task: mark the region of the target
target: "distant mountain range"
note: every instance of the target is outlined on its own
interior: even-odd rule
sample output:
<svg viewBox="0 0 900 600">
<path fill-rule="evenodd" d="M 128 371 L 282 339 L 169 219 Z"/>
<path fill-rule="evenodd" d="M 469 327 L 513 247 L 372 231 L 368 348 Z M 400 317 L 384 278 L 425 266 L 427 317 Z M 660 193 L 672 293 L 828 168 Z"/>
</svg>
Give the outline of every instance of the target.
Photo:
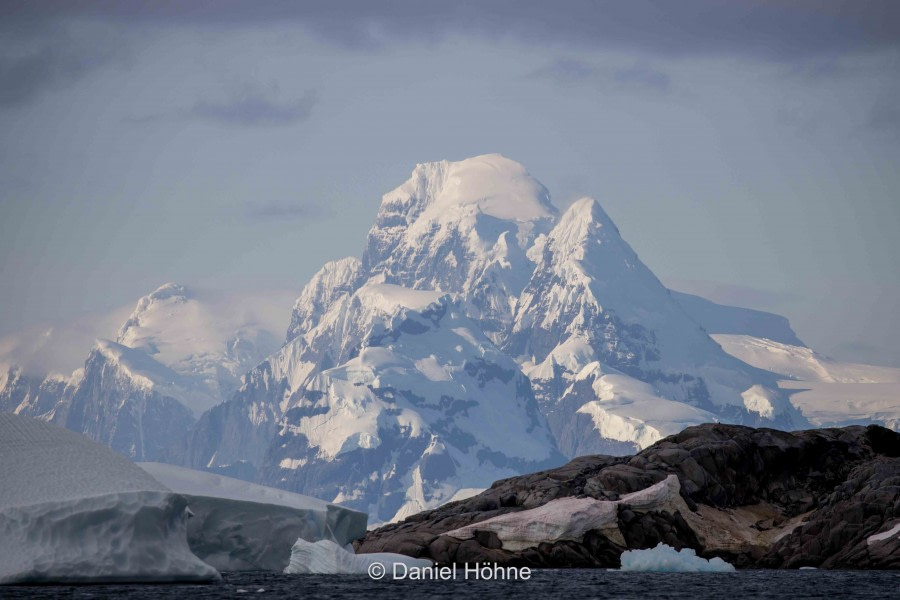
<svg viewBox="0 0 900 600">
<path fill-rule="evenodd" d="M 373 521 L 394 520 L 478 491 L 497 479 L 560 464 L 567 458 L 588 453 L 630 454 L 690 425 L 715 421 L 788 429 L 873 421 L 900 428 L 900 370 L 835 363 L 806 348 L 782 316 L 725 305 L 667 289 L 636 255 L 596 200 L 581 198 L 560 215 L 546 189 L 519 164 L 496 154 L 459 161 L 418 164 L 409 180 L 385 196 L 361 256 L 326 263 L 298 295 L 282 347 L 269 330 L 218 303 L 207 303 L 179 284 L 167 284 L 140 300 L 114 341 L 97 341 L 81 370 L 68 377 L 25 372 L 9 354 L 0 377 L 0 410 L 36 416 L 81 432 L 137 460 L 160 460 L 235 476 L 323 498 L 369 512 Z"/>
</svg>

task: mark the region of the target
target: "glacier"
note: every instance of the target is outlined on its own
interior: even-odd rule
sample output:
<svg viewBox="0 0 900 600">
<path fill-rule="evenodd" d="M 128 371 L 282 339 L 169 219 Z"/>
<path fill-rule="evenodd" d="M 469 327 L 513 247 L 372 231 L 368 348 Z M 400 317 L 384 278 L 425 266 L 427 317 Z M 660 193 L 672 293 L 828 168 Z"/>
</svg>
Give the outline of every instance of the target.
<svg viewBox="0 0 900 600">
<path fill-rule="evenodd" d="M 192 515 L 187 528 L 188 542 L 193 553 L 220 571 L 264 570 L 281 572 L 287 565 L 291 547 L 298 538 L 312 542 L 327 540 L 343 546 L 365 535 L 368 515 L 313 498 L 218 475 L 160 463 L 137 463 L 140 467 L 158 481 L 185 498 Z"/>
<path fill-rule="evenodd" d="M 810 423 L 818 427 L 830 427 L 860 424 L 877 423 L 895 430 L 900 429 L 900 369 L 896 368 L 840 362 L 820 354 L 807 347 L 744 334 L 712 334 L 713 339 L 728 353 L 751 365 L 779 375 L 778 387 L 791 393 L 791 401 Z"/>
<path fill-rule="evenodd" d="M 690 548 L 684 548 L 679 551 L 667 545 L 660 543 L 654 548 L 649 549 L 629 550 L 622 553 L 621 558 L 621 571 L 644 572 L 695 572 L 728 573 L 735 572 L 735 567 L 722 559 L 717 557 L 707 560 L 697 556 L 695 551 Z"/>
<path fill-rule="evenodd" d="M 171 491 L 119 454 L 78 434 L 23 416 L 0 414 L 0 540 L 0 584 L 213 581 L 220 579 L 218 572 L 193 554 L 187 543 L 188 510 L 185 498 Z"/>
</svg>

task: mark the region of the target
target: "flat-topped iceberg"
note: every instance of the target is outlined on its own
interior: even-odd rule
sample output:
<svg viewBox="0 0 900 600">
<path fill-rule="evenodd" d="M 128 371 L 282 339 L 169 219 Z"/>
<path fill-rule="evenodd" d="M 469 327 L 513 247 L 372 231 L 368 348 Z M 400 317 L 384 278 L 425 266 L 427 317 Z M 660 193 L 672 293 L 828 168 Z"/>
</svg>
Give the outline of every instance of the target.
<svg viewBox="0 0 900 600">
<path fill-rule="evenodd" d="M 735 571 L 735 567 L 717 556 L 709 560 L 697 556 L 693 549 L 685 548 L 679 551 L 667 545 L 660 543 L 655 548 L 624 551 L 621 556 L 621 571 L 650 572 L 715 572 L 722 573 Z"/>
<path fill-rule="evenodd" d="M 165 485 L 186 498 L 193 516 L 188 523 L 188 539 L 192 552 L 221 571 L 252 570 L 283 571 L 287 565 L 291 547 L 298 538 L 309 541 L 328 540 L 342 546 L 366 535 L 367 514 L 310 497 L 215 474 L 161 463 L 138 463 L 141 468 Z"/>
<path fill-rule="evenodd" d="M 121 455 L 78 434 L 26 417 L 0 413 L 0 580 L 0 584 L 59 583 L 213 581 L 219 579 L 219 573 L 191 552 L 187 539 L 188 510 L 185 498 L 172 492 Z"/>
<path fill-rule="evenodd" d="M 367 574 L 371 566 L 377 563 L 385 570 L 375 570 L 373 576 L 393 572 L 393 565 L 402 564 L 408 567 L 431 567 L 435 563 L 428 559 L 418 559 L 395 553 L 382 553 L 356 554 L 346 548 L 325 539 L 312 543 L 299 538 L 291 549 L 289 565 L 283 571 L 287 574 Z"/>
</svg>

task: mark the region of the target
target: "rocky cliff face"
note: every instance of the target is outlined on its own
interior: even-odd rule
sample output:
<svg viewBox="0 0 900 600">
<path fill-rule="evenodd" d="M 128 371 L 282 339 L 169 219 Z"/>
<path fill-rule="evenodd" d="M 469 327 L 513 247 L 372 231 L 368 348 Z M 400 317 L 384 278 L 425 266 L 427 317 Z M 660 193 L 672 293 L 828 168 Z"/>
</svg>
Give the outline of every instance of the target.
<svg viewBox="0 0 900 600">
<path fill-rule="evenodd" d="M 900 434 L 877 426 L 785 432 L 728 425 L 702 425 L 667 438 L 632 457 L 584 456 L 556 469 L 500 481 L 481 494 L 370 532 L 357 544 L 359 552 L 393 551 L 446 563 L 487 560 L 513 564 L 554 567 L 594 566 L 617 567 L 621 551 L 655 546 L 659 541 L 678 548 L 691 547 L 704 557 L 719 556 L 741 567 L 794 568 L 802 566 L 829 568 L 898 568 L 900 551 Z M 554 532 L 555 519 L 569 525 L 579 517 L 570 510 L 554 512 L 553 508 L 576 499 L 592 509 L 593 521 L 583 521 L 576 532 L 530 540 L 520 532 L 536 529 L 527 524 L 541 522 L 540 532 Z"/>
<path fill-rule="evenodd" d="M 160 381 L 171 381 L 172 374 L 167 375 L 160 367 L 155 368 L 153 380 L 136 369 L 144 357 L 141 353 L 112 342 L 100 342 L 90 354 L 85 364 L 84 376 L 72 394 L 65 420 L 62 424 L 135 460 L 158 460 L 168 448 L 180 441 L 194 423 L 193 413 L 176 398 L 178 392 L 165 385 L 160 385 Z"/>
</svg>

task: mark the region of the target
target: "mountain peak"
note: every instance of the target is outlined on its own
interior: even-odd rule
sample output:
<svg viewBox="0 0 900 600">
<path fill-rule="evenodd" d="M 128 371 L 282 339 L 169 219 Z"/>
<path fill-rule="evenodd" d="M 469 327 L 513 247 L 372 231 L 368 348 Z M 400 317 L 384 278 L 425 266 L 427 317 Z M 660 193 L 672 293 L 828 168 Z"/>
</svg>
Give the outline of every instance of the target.
<svg viewBox="0 0 900 600">
<path fill-rule="evenodd" d="M 572 203 L 564 213 L 561 220 L 578 218 L 579 219 L 585 219 L 593 221 L 611 221 L 609 217 L 603 209 L 597 200 L 591 197 L 585 196 Z"/>
<path fill-rule="evenodd" d="M 552 216 L 556 211 L 550 202 L 550 195 L 546 188 L 529 174 L 523 165 L 499 154 L 486 154 L 455 162 L 445 161 L 417 165 L 410 181 L 423 177 L 435 180 L 439 187 L 430 199 L 432 207 L 444 209 L 459 207 L 473 206 L 483 213 L 505 220 L 525 221 Z"/>
<path fill-rule="evenodd" d="M 145 298 L 152 300 L 163 300 L 175 297 L 181 297 L 186 298 L 190 297 L 190 291 L 184 286 L 174 282 L 167 282 L 159 287 L 144 298 L 142 298 L 142 302 Z"/>
<path fill-rule="evenodd" d="M 524 246 L 537 229 L 545 229 L 555 218 L 558 212 L 550 201 L 550 194 L 544 186 L 529 174 L 522 165 L 498 154 L 487 154 L 455 162 L 445 161 L 418 164 L 406 182 L 383 196 L 376 223 L 370 232 L 370 244 L 363 262 L 370 266 L 376 264 L 394 249 L 402 237 L 418 239 L 431 235 L 434 229 L 463 224 L 466 230 L 480 226 L 485 229 L 513 230 L 520 244 Z M 501 231 L 491 231 L 492 245 Z"/>
</svg>

